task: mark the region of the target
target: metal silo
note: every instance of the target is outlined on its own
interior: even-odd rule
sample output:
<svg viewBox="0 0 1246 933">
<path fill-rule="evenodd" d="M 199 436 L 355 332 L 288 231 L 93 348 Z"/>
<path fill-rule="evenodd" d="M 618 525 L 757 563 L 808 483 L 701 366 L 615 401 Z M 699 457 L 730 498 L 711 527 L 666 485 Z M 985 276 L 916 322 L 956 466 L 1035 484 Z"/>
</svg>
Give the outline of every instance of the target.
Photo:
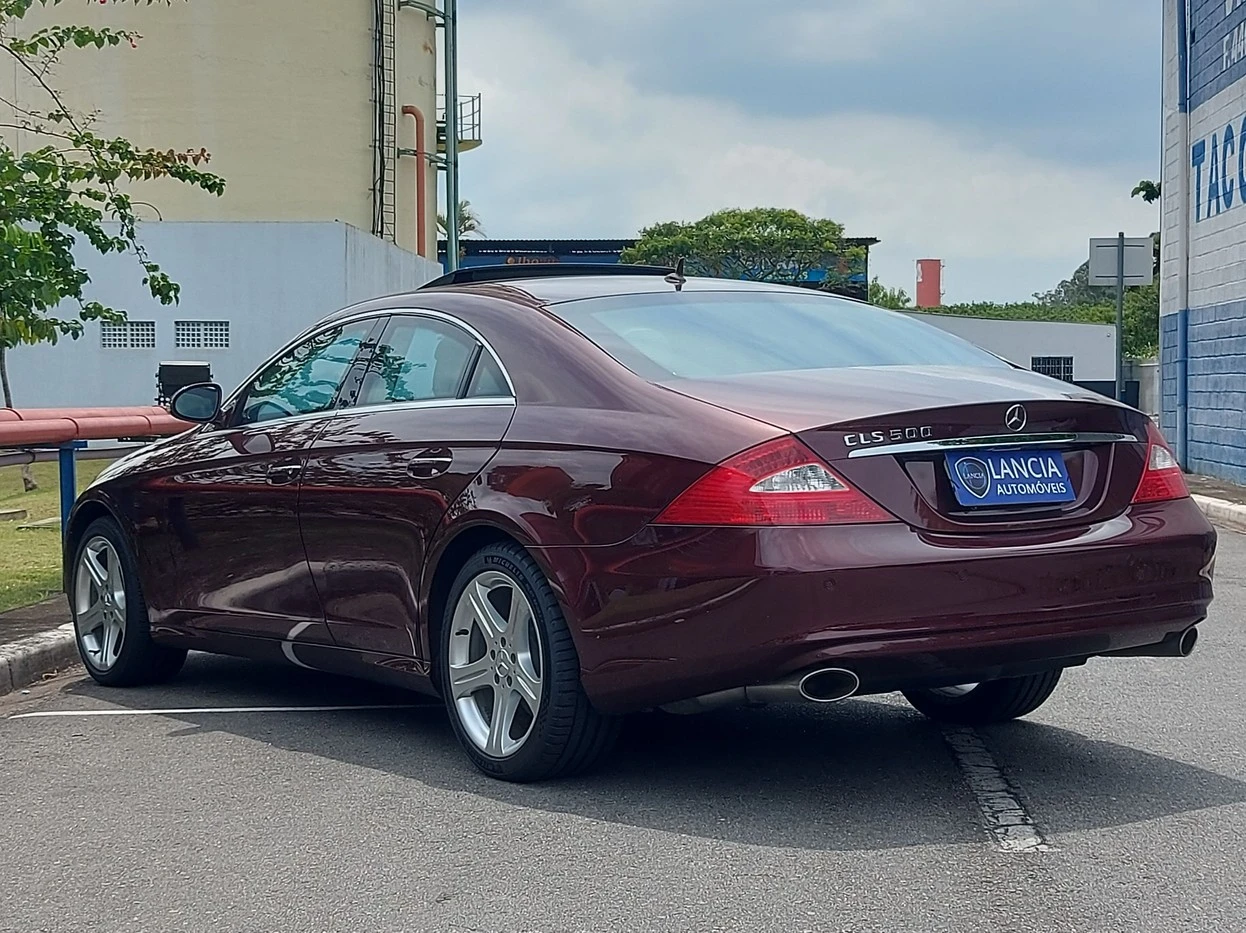
<svg viewBox="0 0 1246 933">
<path fill-rule="evenodd" d="M 219 199 L 168 181 L 142 185 L 143 217 L 188 221 L 342 221 L 435 259 L 438 132 L 437 101 L 437 7 L 403 0 L 176 0 L 172 5 L 68 4 L 33 10 L 25 22 L 30 29 L 60 21 L 138 30 L 144 37 L 137 48 L 68 50 L 54 79 L 76 109 L 97 112 L 95 128 L 101 134 L 126 136 L 139 145 L 174 149 L 205 148 L 212 154 L 210 169 L 226 177 L 229 191 Z M 423 171 L 423 236 L 417 228 L 417 176 Z M 18 100 L 31 100 L 35 90 L 17 87 Z M 24 133 L 19 146 L 38 145 L 38 138 Z M 423 150 L 425 164 L 418 170 L 416 152 Z M 423 126 L 423 140 L 416 141 L 416 123 Z M 469 127 L 458 135 L 480 135 Z"/>
</svg>

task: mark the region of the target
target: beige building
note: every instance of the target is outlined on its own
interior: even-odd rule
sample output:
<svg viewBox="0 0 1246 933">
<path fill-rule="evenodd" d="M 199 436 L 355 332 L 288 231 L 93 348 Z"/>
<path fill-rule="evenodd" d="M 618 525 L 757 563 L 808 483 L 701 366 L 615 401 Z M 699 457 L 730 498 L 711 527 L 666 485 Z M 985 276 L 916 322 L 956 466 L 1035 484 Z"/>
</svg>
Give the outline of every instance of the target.
<svg viewBox="0 0 1246 933">
<path fill-rule="evenodd" d="M 341 221 L 435 260 L 438 174 L 434 159 L 416 162 L 416 117 L 403 111 L 413 107 L 424 117 L 423 148 L 435 158 L 437 151 L 437 26 L 427 13 L 394 0 L 176 0 L 170 5 L 69 3 L 32 10 L 25 21 L 32 29 L 60 21 L 138 30 L 144 37 L 137 48 L 68 50 L 54 78 L 75 109 L 97 112 L 95 129 L 103 135 L 123 135 L 138 145 L 180 150 L 206 148 L 212 155 L 209 169 L 227 178 L 228 190 L 221 199 L 173 182 L 143 183 L 140 217 L 174 221 Z M 6 68 L 0 83 L 20 101 L 47 107 Z M 417 218 L 417 175 L 423 174 L 425 216 Z M 35 145 L 38 138 L 25 134 L 18 147 Z"/>
</svg>

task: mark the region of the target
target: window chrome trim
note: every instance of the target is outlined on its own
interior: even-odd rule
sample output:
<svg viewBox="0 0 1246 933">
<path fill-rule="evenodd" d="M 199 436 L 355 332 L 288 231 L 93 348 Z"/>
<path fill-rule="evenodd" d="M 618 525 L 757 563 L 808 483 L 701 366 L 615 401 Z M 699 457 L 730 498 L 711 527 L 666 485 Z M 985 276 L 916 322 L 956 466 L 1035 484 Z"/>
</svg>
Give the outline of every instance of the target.
<svg viewBox="0 0 1246 933">
<path fill-rule="evenodd" d="M 1079 433 L 1060 433 L 983 436 L 922 441 L 852 449 L 848 454 L 849 459 L 855 458 L 931 452 L 942 452 L 994 448 L 1003 449 L 1033 447 L 1059 447 L 1084 445 L 1128 443 L 1141 444 L 1146 443 L 1132 434 L 1083 432 Z"/>
<path fill-rule="evenodd" d="M 317 324 L 289 341 L 251 373 L 222 403 L 222 409 L 234 405 L 254 379 L 269 366 L 298 345 L 335 328 L 370 319 L 378 320 L 396 315 L 421 316 L 443 321 L 464 330 L 490 354 L 501 372 L 510 391 L 510 396 L 472 399 L 438 399 L 412 403 L 385 403 L 374 406 L 335 408 L 242 425 L 231 425 L 221 430 L 243 429 L 257 425 L 282 424 L 340 412 L 416 406 L 421 407 L 450 407 L 447 403 L 490 404 L 516 404 L 514 383 L 504 363 L 491 345 L 475 328 L 452 315 L 431 309 L 411 308 L 377 309 L 373 308 Z"/>
<path fill-rule="evenodd" d="M 479 407 L 514 407 L 517 401 L 512 397 L 500 397 L 491 397 L 416 400 L 397 402 L 386 402 L 369 405 L 338 408 L 331 411 L 335 414 L 346 415 L 357 413 L 444 408 Z"/>
</svg>

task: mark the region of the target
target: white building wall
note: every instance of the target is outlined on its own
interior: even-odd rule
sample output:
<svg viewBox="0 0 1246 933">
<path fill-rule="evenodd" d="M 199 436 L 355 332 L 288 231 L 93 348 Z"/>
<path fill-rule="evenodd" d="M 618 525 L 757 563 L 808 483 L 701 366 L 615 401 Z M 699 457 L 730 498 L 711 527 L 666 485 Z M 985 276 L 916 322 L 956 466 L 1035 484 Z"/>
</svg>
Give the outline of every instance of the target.
<svg viewBox="0 0 1246 933">
<path fill-rule="evenodd" d="M 1246 151 L 1235 142 L 1246 125 L 1246 82 L 1232 86 L 1192 113 L 1190 119 L 1191 147 L 1203 145 L 1204 163 L 1193 171 L 1195 221 L 1188 229 L 1189 257 L 1188 307 L 1209 307 L 1246 298 L 1246 213 L 1238 183 L 1239 153 Z M 1212 199 L 1213 171 L 1220 194 L 1219 199 Z M 1212 164 L 1213 153 L 1220 164 Z"/>
<path fill-rule="evenodd" d="M 1115 325 L 993 319 L 920 312 L 909 316 L 954 334 L 1020 366 L 1030 368 L 1032 357 L 1051 356 L 1073 357 L 1074 362 L 1074 380 L 1081 382 L 1115 382 Z"/>
<path fill-rule="evenodd" d="M 130 321 L 155 321 L 155 349 L 106 349 L 101 346 L 101 324 L 91 321 L 81 339 L 15 349 L 9 352 L 9 368 L 16 407 L 67 407 L 153 404 L 156 396 L 156 376 L 161 360 L 201 360 L 211 363 L 213 377 L 228 389 L 240 384 L 268 356 L 303 329 L 333 311 L 366 298 L 407 291 L 441 274 L 440 266 L 343 223 L 169 222 L 145 225 L 139 233 L 150 254 L 182 287 L 180 304 L 166 307 L 153 300 L 141 284 L 141 270 L 132 254 L 103 256 L 85 248 L 77 255 L 92 277 L 85 296 L 126 311 Z M 181 349 L 174 343 L 175 321 L 230 321 L 229 349 Z"/>
<path fill-rule="evenodd" d="M 1162 108 L 1163 118 L 1161 232 L 1161 314 L 1171 314 L 1187 306 L 1184 296 L 1185 252 L 1187 246 L 1184 202 L 1187 191 L 1183 190 L 1187 175 L 1188 149 L 1182 137 L 1185 118 L 1180 102 L 1180 74 L 1185 62 L 1180 46 L 1184 39 L 1178 23 L 1178 0 L 1165 0 L 1163 28 L 1163 47 L 1164 51 Z"/>
</svg>

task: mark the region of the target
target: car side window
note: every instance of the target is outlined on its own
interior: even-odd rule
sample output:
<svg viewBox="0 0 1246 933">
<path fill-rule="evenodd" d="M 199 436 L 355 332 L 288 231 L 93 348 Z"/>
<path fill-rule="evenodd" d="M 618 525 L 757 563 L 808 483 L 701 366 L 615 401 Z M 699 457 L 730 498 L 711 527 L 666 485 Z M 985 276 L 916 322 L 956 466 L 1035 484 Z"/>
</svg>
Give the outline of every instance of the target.
<svg viewBox="0 0 1246 933">
<path fill-rule="evenodd" d="M 485 398 L 508 397 L 512 394 L 500 367 L 489 352 L 485 351 L 481 354 L 471 380 L 467 394 L 467 398 Z"/>
<path fill-rule="evenodd" d="M 321 332 L 290 350 L 268 365 L 245 390 L 234 423 L 240 425 L 251 424 L 328 410 L 332 406 L 340 386 L 362 344 L 376 324 L 375 318 L 337 326 Z"/>
<path fill-rule="evenodd" d="M 357 405 L 364 406 L 398 402 L 457 398 L 478 343 L 471 336 L 453 325 L 436 319 L 410 315 L 394 315 L 377 347 L 359 393 Z"/>
</svg>

